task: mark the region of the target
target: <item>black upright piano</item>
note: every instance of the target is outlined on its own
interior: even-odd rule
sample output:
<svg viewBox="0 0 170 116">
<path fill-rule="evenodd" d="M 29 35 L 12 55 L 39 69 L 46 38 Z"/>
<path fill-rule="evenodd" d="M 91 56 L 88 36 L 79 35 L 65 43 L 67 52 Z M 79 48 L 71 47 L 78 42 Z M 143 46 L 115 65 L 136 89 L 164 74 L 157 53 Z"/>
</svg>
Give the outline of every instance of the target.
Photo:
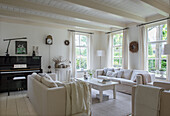
<svg viewBox="0 0 170 116">
<path fill-rule="evenodd" d="M 28 75 L 34 73 L 32 72 L 40 73 L 42 72 L 41 65 L 41 56 L 0 56 L 0 92 L 8 92 L 8 96 L 10 91 L 15 91 L 21 89 L 27 89 L 27 77 Z M 24 78 L 23 79 L 19 77 L 26 77 Z M 17 79 L 18 76 L 19 78 Z"/>
</svg>

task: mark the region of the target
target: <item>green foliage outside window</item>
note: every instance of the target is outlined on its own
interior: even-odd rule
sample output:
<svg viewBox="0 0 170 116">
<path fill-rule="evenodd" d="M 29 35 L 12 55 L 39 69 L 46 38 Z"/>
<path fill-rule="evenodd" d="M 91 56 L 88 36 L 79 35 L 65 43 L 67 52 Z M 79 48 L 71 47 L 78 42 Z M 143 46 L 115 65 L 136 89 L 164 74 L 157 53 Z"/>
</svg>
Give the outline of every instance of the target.
<svg viewBox="0 0 170 116">
<path fill-rule="evenodd" d="M 87 51 L 87 46 L 88 48 L 87 44 L 88 46 L 87 39 L 88 39 L 87 36 L 83 35 L 76 35 L 76 43 L 75 41 L 76 45 L 76 69 L 80 70 L 81 69 L 87 69 L 87 54 L 88 56 Z"/>
</svg>

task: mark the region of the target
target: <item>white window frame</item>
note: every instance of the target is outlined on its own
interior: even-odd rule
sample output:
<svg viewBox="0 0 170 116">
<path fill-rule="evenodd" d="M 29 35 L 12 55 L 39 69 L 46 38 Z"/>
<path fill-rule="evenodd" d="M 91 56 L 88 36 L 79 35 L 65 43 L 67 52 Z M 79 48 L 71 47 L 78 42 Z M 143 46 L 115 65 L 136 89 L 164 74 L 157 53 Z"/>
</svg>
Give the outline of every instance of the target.
<svg viewBox="0 0 170 116">
<path fill-rule="evenodd" d="M 113 53 L 112 57 L 113 63 L 112 61 L 113 64 L 112 64 L 114 68 L 115 66 L 121 68 L 122 67 L 122 63 L 120 65 L 120 59 L 122 61 L 122 56 L 119 55 L 119 58 L 114 58 L 114 48 L 118 47 L 122 47 L 123 44 L 119 45 L 114 45 L 114 35 L 121 34 L 123 35 L 123 32 L 116 32 L 118 33 L 114 33 L 112 36 L 113 38 L 111 39 L 113 39 L 112 52 Z M 119 65 L 114 65 L 114 59 L 115 60 L 119 60 Z M 121 51 L 118 52 L 122 54 L 122 49 Z M 122 39 L 123 41 L 123 38 Z M 119 50 L 120 50 L 120 49 L 119 48 Z"/>
<path fill-rule="evenodd" d="M 160 40 L 150 41 L 149 43 L 148 34 L 148 28 L 156 26 L 159 26 L 159 38 L 161 38 L 160 34 L 161 35 L 160 25 L 164 25 L 167 23 L 159 23 L 157 24 L 148 26 L 147 29 L 147 43 L 146 41 L 147 45 L 147 55 L 149 51 L 148 50 L 148 45 L 151 44 L 160 44 L 165 43 L 166 45 L 167 41 L 168 40 Z M 154 57 L 156 58 L 151 58 L 147 57 L 147 61 L 149 64 L 149 60 L 155 60 L 156 62 L 156 60 L 160 61 L 165 60 L 167 61 L 167 58 L 162 58 L 160 57 L 158 58 Z M 147 63 L 147 69 L 149 72 L 149 66 Z M 160 64 L 159 67 L 160 69 Z M 149 55 L 148 54 L 148 56 L 149 56 Z"/>
<path fill-rule="evenodd" d="M 75 49 L 78 48 L 80 49 L 80 54 L 81 52 L 81 48 L 87 48 L 87 69 L 83 69 L 83 70 L 87 70 L 89 65 L 89 57 L 88 59 L 89 55 L 89 34 L 77 33 L 74 35 L 79 35 L 79 45 L 78 47 L 75 43 Z M 82 35 L 87 37 L 87 46 L 81 46 L 80 43 L 80 36 Z M 81 68 L 81 60 L 80 61 L 79 65 L 80 69 L 78 69 L 76 68 L 77 71 L 82 71 Z M 79 59 L 81 59 L 81 57 L 81 55 L 78 56 L 80 56 Z M 77 53 L 76 55 L 76 60 L 77 58 Z"/>
</svg>

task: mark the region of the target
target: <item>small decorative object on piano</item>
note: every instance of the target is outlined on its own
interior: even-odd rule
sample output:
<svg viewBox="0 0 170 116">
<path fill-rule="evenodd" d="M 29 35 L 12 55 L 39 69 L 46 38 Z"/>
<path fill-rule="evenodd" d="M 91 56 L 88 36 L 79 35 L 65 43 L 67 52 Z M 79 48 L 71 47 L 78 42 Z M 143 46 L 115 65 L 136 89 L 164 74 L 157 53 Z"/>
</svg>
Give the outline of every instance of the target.
<svg viewBox="0 0 170 116">
<path fill-rule="evenodd" d="M 33 49 L 32 56 L 36 56 L 35 51 L 35 46 L 33 46 Z"/>
<path fill-rule="evenodd" d="M 67 64 L 69 63 L 69 60 L 64 58 L 61 56 L 53 58 L 53 60 L 55 63 L 55 68 L 67 68 L 66 65 Z"/>
</svg>

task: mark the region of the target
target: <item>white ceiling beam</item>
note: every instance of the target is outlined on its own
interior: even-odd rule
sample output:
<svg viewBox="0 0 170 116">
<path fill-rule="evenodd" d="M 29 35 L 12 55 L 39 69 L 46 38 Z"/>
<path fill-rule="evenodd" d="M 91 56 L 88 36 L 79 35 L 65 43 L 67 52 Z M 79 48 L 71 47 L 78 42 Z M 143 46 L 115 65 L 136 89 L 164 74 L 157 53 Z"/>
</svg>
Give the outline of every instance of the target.
<svg viewBox="0 0 170 116">
<path fill-rule="evenodd" d="M 44 12 L 56 14 L 70 17 L 75 18 L 81 19 L 94 22 L 100 23 L 112 26 L 112 27 L 123 28 L 125 27 L 125 24 L 121 22 L 117 21 L 102 19 L 92 16 L 86 15 L 80 13 L 76 13 L 71 11 L 61 10 L 61 9 L 48 6 L 38 4 L 30 2 L 29 2 L 22 0 L 0 0 L 0 3 L 6 4 L 18 7 L 31 9 Z"/>
<path fill-rule="evenodd" d="M 156 9 L 156 11 L 160 14 L 164 16 L 169 16 L 170 12 L 170 6 L 168 4 L 164 4 L 161 2 L 154 0 L 141 0 L 141 2 L 143 2 L 146 7 L 150 7 L 151 8 Z"/>
<path fill-rule="evenodd" d="M 139 23 L 144 22 L 145 22 L 145 18 L 141 17 L 137 15 L 135 15 L 126 11 L 124 11 L 110 7 L 102 5 L 98 3 L 88 0 L 65 0 L 71 3 L 77 4 L 83 6 L 98 10 L 108 13 L 121 17 L 129 19 L 136 22 L 141 22 Z"/>
<path fill-rule="evenodd" d="M 76 30 L 77 28 L 73 26 L 69 26 L 56 24 L 50 23 L 46 23 L 38 21 L 26 20 L 28 19 L 24 20 L 19 18 L 4 16 L 0 16 L 0 22 L 14 23 L 21 24 L 29 25 L 36 26 L 48 27 L 53 28 L 60 28 L 65 29 Z M 81 28 L 77 29 L 81 31 L 87 31 L 94 32 L 97 30 L 89 29 L 79 29 Z"/>
<path fill-rule="evenodd" d="M 84 28 L 103 31 L 108 31 L 109 29 L 110 28 L 106 28 L 98 26 L 91 25 L 85 24 L 80 23 L 71 21 L 61 20 L 47 17 L 34 15 L 30 14 L 15 12 L 2 9 L 0 9 L 0 15 L 5 16 L 7 16 L 19 18 L 28 19 L 32 20 L 45 22 L 47 23 L 62 24 L 67 26 L 71 26 Z"/>
</svg>

